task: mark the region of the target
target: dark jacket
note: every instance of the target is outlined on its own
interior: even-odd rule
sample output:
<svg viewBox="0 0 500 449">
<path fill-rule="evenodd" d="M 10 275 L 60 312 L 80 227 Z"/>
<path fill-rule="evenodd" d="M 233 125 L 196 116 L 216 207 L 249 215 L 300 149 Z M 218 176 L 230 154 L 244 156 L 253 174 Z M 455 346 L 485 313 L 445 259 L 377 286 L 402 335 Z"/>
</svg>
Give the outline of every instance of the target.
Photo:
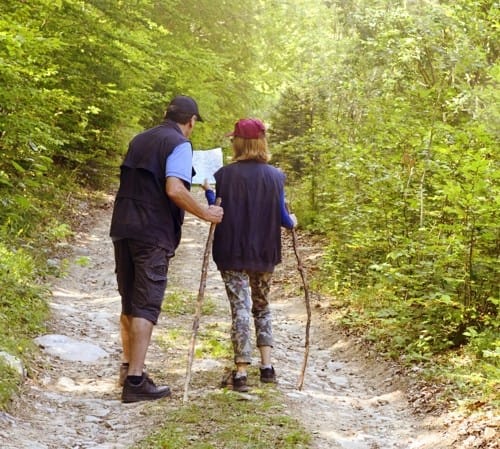
<svg viewBox="0 0 500 449">
<path fill-rule="evenodd" d="M 121 167 L 120 184 L 115 200 L 110 232 L 111 237 L 115 240 L 125 238 L 133 239 L 156 245 L 165 248 L 172 256 L 180 241 L 184 211 L 176 206 L 168 197 L 165 190 L 165 176 L 166 160 L 176 146 L 189 140 L 182 133 L 177 124 L 170 120 L 165 120 L 162 124 L 138 134 L 130 143 L 128 151 Z"/>
<path fill-rule="evenodd" d="M 222 222 L 215 228 L 213 248 L 213 258 L 219 270 L 251 271 L 272 272 L 276 264 L 281 263 L 281 228 L 280 195 L 284 188 L 285 175 L 278 169 L 268 164 L 254 161 L 239 161 L 226 166 L 218 170 L 215 174 L 217 197 L 221 197 L 224 214 Z"/>
</svg>

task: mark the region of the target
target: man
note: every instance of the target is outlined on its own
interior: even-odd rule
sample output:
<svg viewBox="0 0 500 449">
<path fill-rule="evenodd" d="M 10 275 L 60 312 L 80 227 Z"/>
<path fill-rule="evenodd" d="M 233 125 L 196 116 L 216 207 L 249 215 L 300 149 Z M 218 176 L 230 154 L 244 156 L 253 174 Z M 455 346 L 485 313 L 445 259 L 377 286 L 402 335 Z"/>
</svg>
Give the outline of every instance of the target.
<svg viewBox="0 0 500 449">
<path fill-rule="evenodd" d="M 177 96 L 169 103 L 162 123 L 137 135 L 131 141 L 121 169 L 119 189 L 115 201 L 110 232 L 114 246 L 118 289 L 122 299 L 122 309 L 120 325 L 123 352 L 120 373 L 120 383 L 123 387 L 122 402 L 132 402 L 157 399 L 171 395 L 169 386 L 157 387 L 144 370 L 144 364 L 153 329 L 158 319 L 166 287 L 169 259 L 173 257 L 181 237 L 181 228 L 185 211 L 211 223 L 220 223 L 224 211 L 218 206 L 201 206 L 189 192 L 193 173 L 192 162 L 192 147 L 189 139 L 197 121 L 202 121 L 196 102 L 188 96 Z"/>
</svg>

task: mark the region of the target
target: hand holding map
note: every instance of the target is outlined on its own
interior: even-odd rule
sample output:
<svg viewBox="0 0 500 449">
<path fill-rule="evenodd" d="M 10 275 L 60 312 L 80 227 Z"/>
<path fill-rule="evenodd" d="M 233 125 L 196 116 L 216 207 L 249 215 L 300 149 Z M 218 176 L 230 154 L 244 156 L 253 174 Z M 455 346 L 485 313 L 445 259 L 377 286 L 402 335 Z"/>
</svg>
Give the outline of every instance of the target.
<svg viewBox="0 0 500 449">
<path fill-rule="evenodd" d="M 195 150 L 193 153 L 193 166 L 197 174 L 192 178 L 192 184 L 203 184 L 206 178 L 210 184 L 214 184 L 215 182 L 214 173 L 223 166 L 222 148 L 216 148 L 209 150 Z"/>
</svg>

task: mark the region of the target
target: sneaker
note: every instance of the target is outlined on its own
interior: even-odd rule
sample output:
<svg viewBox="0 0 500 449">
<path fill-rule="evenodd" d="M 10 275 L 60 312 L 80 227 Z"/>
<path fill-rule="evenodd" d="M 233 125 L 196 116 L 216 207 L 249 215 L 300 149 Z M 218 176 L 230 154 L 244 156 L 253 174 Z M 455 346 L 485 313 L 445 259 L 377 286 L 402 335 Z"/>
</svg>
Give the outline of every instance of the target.
<svg viewBox="0 0 500 449">
<path fill-rule="evenodd" d="M 276 383 L 276 374 L 273 366 L 269 368 L 260 368 L 260 381 L 264 383 Z"/>
<path fill-rule="evenodd" d="M 222 388 L 227 388 L 239 392 L 246 392 L 250 390 L 250 388 L 247 384 L 247 375 L 236 378 L 236 370 L 224 375 L 221 385 Z"/>
<path fill-rule="evenodd" d="M 157 387 L 153 381 L 145 374 L 142 381 L 139 385 L 133 385 L 126 378 L 122 392 L 122 402 L 127 403 L 155 400 L 165 397 L 171 396 L 171 392 L 170 387 L 166 386 Z"/>
<path fill-rule="evenodd" d="M 129 365 L 130 364 L 125 362 L 120 365 L 119 376 L 119 386 L 123 387 L 125 382 L 125 380 L 128 374 Z M 144 365 L 143 372 L 146 373 L 146 365 Z"/>
</svg>

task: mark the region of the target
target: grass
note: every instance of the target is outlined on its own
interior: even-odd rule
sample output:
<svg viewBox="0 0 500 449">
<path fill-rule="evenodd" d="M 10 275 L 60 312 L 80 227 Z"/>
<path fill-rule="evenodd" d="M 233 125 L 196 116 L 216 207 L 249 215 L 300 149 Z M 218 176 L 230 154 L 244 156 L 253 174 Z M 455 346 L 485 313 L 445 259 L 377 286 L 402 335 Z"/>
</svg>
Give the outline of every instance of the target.
<svg viewBox="0 0 500 449">
<path fill-rule="evenodd" d="M 195 358 L 209 358 L 217 360 L 231 360 L 233 352 L 229 335 L 229 323 L 221 323 L 216 322 L 212 323 L 206 323 L 198 329 L 195 351 Z M 175 351 L 181 348 L 187 348 L 191 337 L 191 329 L 188 324 L 181 326 L 171 326 L 155 334 L 155 340 L 160 347 L 165 351 Z"/>
<path fill-rule="evenodd" d="M 171 316 L 177 316 L 181 315 L 194 314 L 196 305 L 197 298 L 192 292 L 188 292 L 181 290 L 172 289 L 172 290 L 167 289 L 165 299 L 162 305 L 162 312 L 163 312 Z M 202 310 L 202 315 L 212 315 L 215 309 L 215 303 L 208 297 L 203 299 Z"/>
<path fill-rule="evenodd" d="M 186 348 L 191 336 L 191 321 L 194 316 L 196 303 L 195 295 L 193 293 L 180 290 L 167 291 L 166 296 L 162 306 L 162 313 L 173 319 L 180 317 L 183 321 L 189 319 L 187 324 L 180 326 L 170 326 L 161 332 L 156 334 L 155 338 L 158 344 L 165 350 L 180 348 Z M 216 322 L 212 323 L 205 323 L 199 327 L 197 335 L 195 354 L 196 358 L 211 358 L 218 359 L 225 358 L 229 359 L 232 353 L 232 350 L 229 338 L 228 324 Z M 216 309 L 215 303 L 208 297 L 204 299 L 202 307 L 202 316 L 204 320 L 215 313 Z"/>
<path fill-rule="evenodd" d="M 252 389 L 252 398 L 247 400 L 238 393 L 223 390 L 211 393 L 193 402 L 179 407 L 168 413 L 168 420 L 160 424 L 161 428 L 144 440 L 135 445 L 133 449 L 267 449 L 271 448 L 282 449 L 298 449 L 310 447 L 310 436 L 297 421 L 286 414 L 281 396 L 275 388 Z"/>
<path fill-rule="evenodd" d="M 233 353 L 228 330 L 226 327 L 218 323 L 214 323 L 206 326 L 199 331 L 198 343 L 195 354 L 198 358 L 209 357 L 217 359 L 229 359 L 232 357 Z"/>
</svg>

